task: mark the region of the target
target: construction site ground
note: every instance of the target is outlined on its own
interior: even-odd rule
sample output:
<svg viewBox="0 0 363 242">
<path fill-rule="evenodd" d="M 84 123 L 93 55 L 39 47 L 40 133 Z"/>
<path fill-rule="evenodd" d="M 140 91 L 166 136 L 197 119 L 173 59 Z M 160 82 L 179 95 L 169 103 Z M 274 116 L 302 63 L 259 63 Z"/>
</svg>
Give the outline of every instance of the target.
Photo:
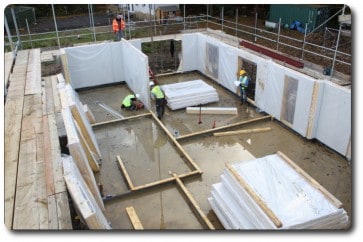
<svg viewBox="0 0 363 242">
<path fill-rule="evenodd" d="M 180 175 L 192 171 L 184 156 L 176 151 L 176 146 L 150 115 L 124 121 L 108 123 L 107 122 L 121 117 L 129 117 L 149 112 L 148 110 L 126 111 L 119 109 L 123 98 L 131 92 L 125 83 L 112 86 L 102 87 L 79 91 L 80 100 L 89 107 L 95 117 L 97 123 L 106 122 L 93 128 L 102 154 L 102 164 L 100 172 L 96 174 L 96 178 L 103 186 L 103 194 L 106 198 L 105 203 L 105 215 L 114 230 L 126 230 L 134 229 L 124 208 L 133 206 L 144 229 L 197 230 L 205 228 L 191 207 L 189 199 L 185 197 L 176 183 L 172 182 L 135 192 L 130 190 L 118 162 L 117 155 L 121 159 L 134 186 L 140 186 L 169 178 L 176 174 Z M 272 154 L 280 151 L 284 153 L 313 178 L 343 203 L 343 207 L 352 221 L 352 168 L 347 159 L 315 140 L 307 140 L 273 118 L 228 129 L 222 131 L 271 127 L 270 131 L 256 133 L 217 137 L 213 136 L 213 132 L 184 139 L 176 140 L 202 171 L 202 175 L 190 176 L 182 180 L 187 189 L 216 229 L 224 229 L 207 200 L 210 194 L 212 184 L 220 182 L 220 177 L 227 162 L 231 164 Z M 184 135 L 262 117 L 266 113 L 261 113 L 252 105 L 241 105 L 237 95 L 225 89 L 205 76 L 197 72 L 159 77 L 158 80 L 161 85 L 166 84 L 201 79 L 214 87 L 219 95 L 219 102 L 203 105 L 203 107 L 237 107 L 238 115 L 187 114 L 185 109 L 173 110 L 167 108 L 162 122 L 170 133 L 177 138 Z M 152 110 L 155 114 L 155 106 L 153 101 Z M 112 114 L 112 109 L 119 114 Z"/>
</svg>

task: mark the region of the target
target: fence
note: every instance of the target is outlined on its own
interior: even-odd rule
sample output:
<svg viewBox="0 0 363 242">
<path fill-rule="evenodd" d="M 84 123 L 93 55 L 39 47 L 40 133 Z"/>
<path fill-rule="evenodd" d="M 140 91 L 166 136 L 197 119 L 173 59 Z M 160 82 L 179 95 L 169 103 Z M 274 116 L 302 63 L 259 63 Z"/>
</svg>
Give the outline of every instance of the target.
<svg viewBox="0 0 363 242">
<path fill-rule="evenodd" d="M 276 50 L 280 52 L 289 54 L 302 60 L 307 59 L 311 62 L 331 69 L 335 69 L 344 73 L 350 75 L 351 63 L 351 54 L 338 50 L 339 44 L 340 31 L 334 35 L 334 41 L 330 48 L 325 46 L 326 44 L 327 28 L 325 28 L 323 43 L 309 42 L 310 37 L 307 33 L 305 26 L 305 34 L 300 34 L 299 38 L 290 36 L 293 30 L 282 28 L 281 23 L 274 24 L 275 28 L 270 28 L 267 24 L 257 26 L 258 21 L 257 14 L 253 26 L 242 24 L 241 25 L 237 10 L 235 21 L 224 19 L 223 14 L 218 17 L 207 15 L 179 17 L 174 19 L 149 20 L 139 21 L 133 21 L 127 20 L 124 35 L 126 39 L 138 38 L 179 33 L 184 30 L 203 28 L 209 28 L 222 31 L 226 33 Z M 41 33 L 31 33 L 28 25 L 26 34 L 17 34 L 17 36 L 4 36 L 4 44 L 5 51 L 13 51 L 18 49 L 41 48 L 60 48 L 67 47 L 83 43 L 93 43 L 101 41 L 113 41 L 115 38 L 110 21 L 108 25 L 95 27 L 92 18 L 90 18 L 90 27 L 59 31 L 53 31 Z M 328 29 L 330 33 L 338 30 Z M 57 30 L 57 25 L 55 20 L 55 25 Z"/>
</svg>

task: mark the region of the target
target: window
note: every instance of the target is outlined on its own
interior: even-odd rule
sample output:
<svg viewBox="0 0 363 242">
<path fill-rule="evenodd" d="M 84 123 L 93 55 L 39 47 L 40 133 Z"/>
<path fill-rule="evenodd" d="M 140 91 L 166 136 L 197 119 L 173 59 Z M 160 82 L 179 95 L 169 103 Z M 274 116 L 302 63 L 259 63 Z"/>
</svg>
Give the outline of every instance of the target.
<svg viewBox="0 0 363 242">
<path fill-rule="evenodd" d="M 283 98 L 282 102 L 281 119 L 287 122 L 292 125 L 294 121 L 295 108 L 296 104 L 297 95 L 298 87 L 298 80 L 294 78 L 287 76 L 285 77 L 284 86 Z"/>
</svg>

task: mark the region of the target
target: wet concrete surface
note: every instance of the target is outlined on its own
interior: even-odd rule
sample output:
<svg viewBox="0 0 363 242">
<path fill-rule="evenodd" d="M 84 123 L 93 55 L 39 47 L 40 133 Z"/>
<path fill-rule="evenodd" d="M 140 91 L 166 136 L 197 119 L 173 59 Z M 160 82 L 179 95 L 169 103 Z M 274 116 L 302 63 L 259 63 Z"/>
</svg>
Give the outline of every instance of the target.
<svg viewBox="0 0 363 242">
<path fill-rule="evenodd" d="M 95 177 L 104 185 L 104 195 L 113 196 L 122 195 L 105 203 L 106 210 L 105 214 L 113 229 L 128 230 L 133 228 L 125 210 L 126 206 L 133 206 L 145 229 L 157 230 L 161 229 L 174 230 L 200 230 L 205 228 L 191 208 L 175 182 L 137 192 L 130 192 L 124 177 L 120 171 L 116 156 L 120 156 L 135 186 L 139 186 L 171 177 L 171 173 L 181 174 L 191 172 L 193 168 L 189 166 L 184 157 L 180 154 L 171 140 L 150 116 L 93 127 L 103 156 L 101 170 Z M 224 131 L 243 129 L 270 127 L 271 131 L 220 137 L 215 137 L 212 133 L 184 139 L 178 141 L 186 152 L 200 168 L 203 174 L 183 179 L 184 184 L 201 208 L 217 229 L 223 229 L 207 200 L 210 194 L 212 184 L 220 182 L 220 178 L 226 163 L 234 163 L 273 154 L 279 151 L 283 152 L 312 177 L 343 203 L 343 207 L 351 219 L 352 211 L 352 171 L 349 162 L 342 156 L 316 141 L 310 141 L 302 137 L 275 120 L 268 119 L 250 124 L 229 129 Z M 206 115 L 186 114 L 185 109 L 171 111 L 168 107 L 162 122 L 173 136 L 177 130 L 178 135 L 183 135 L 239 122 L 263 116 L 264 114 L 256 112 L 256 108 L 252 106 L 240 105 L 239 97 L 223 88 L 208 78 L 196 72 L 184 74 L 167 76 L 158 78 L 159 84 L 163 84 L 200 79 L 215 87 L 220 97 L 220 102 L 202 106 L 217 107 L 238 107 L 238 115 Z M 78 92 L 82 103 L 87 104 L 99 123 L 118 118 L 100 106 L 98 102 L 102 102 L 123 116 L 128 117 L 148 112 L 147 110 L 131 111 L 124 111 L 120 109 L 121 100 L 130 92 L 125 83 L 120 85 L 92 89 Z M 154 105 L 151 110 L 155 113 Z"/>
</svg>

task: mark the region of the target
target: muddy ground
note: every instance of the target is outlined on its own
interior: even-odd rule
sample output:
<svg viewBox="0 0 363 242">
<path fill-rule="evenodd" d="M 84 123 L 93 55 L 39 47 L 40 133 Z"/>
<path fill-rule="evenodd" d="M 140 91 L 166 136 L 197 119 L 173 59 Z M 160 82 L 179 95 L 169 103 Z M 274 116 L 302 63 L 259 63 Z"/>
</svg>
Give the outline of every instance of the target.
<svg viewBox="0 0 363 242">
<path fill-rule="evenodd" d="M 124 177 L 120 171 L 117 160 L 117 155 L 121 158 L 135 187 L 171 177 L 171 173 L 182 174 L 192 170 L 188 163 L 165 133 L 152 118 L 148 116 L 132 120 L 113 123 L 94 127 L 95 134 L 99 144 L 102 155 L 102 166 L 97 178 L 103 185 L 103 194 L 111 199 L 105 201 L 105 214 L 113 229 L 120 230 L 132 230 L 132 225 L 126 213 L 125 208 L 132 205 L 145 229 L 160 230 L 200 230 L 205 228 L 193 212 L 186 199 L 178 188 L 177 184 L 173 183 L 138 192 L 130 192 Z M 278 151 L 283 152 L 305 171 L 341 201 L 350 218 L 352 214 L 352 171 L 349 162 L 343 157 L 317 141 L 311 141 L 303 138 L 277 121 L 269 119 L 227 130 L 271 127 L 271 131 L 258 133 L 219 137 L 211 135 L 203 135 L 178 141 L 186 152 L 202 170 L 202 175 L 182 179 L 185 185 L 201 208 L 217 229 L 223 229 L 207 200 L 210 194 L 212 184 L 220 182 L 220 177 L 226 163 L 234 163 L 276 153 Z M 181 135 L 222 126 L 262 116 L 253 106 L 240 105 L 238 96 L 228 91 L 206 77 L 196 72 L 192 73 L 159 77 L 160 84 L 170 83 L 201 79 L 214 86 L 218 92 L 220 99 L 218 103 L 212 103 L 204 106 L 238 107 L 238 115 L 206 115 L 186 114 L 185 109 L 172 111 L 168 107 L 162 122 L 170 133 Z M 119 85 L 79 91 L 81 101 L 89 106 L 95 117 L 97 122 L 101 122 L 116 119 L 116 115 L 112 114 L 108 111 L 112 109 L 124 117 L 129 117 L 147 112 L 147 110 L 133 111 L 125 111 L 120 109 L 121 101 L 130 91 L 125 83 Z M 108 106 L 108 110 L 100 106 L 100 102 Z M 154 103 L 151 111 L 155 112 Z"/>
</svg>

